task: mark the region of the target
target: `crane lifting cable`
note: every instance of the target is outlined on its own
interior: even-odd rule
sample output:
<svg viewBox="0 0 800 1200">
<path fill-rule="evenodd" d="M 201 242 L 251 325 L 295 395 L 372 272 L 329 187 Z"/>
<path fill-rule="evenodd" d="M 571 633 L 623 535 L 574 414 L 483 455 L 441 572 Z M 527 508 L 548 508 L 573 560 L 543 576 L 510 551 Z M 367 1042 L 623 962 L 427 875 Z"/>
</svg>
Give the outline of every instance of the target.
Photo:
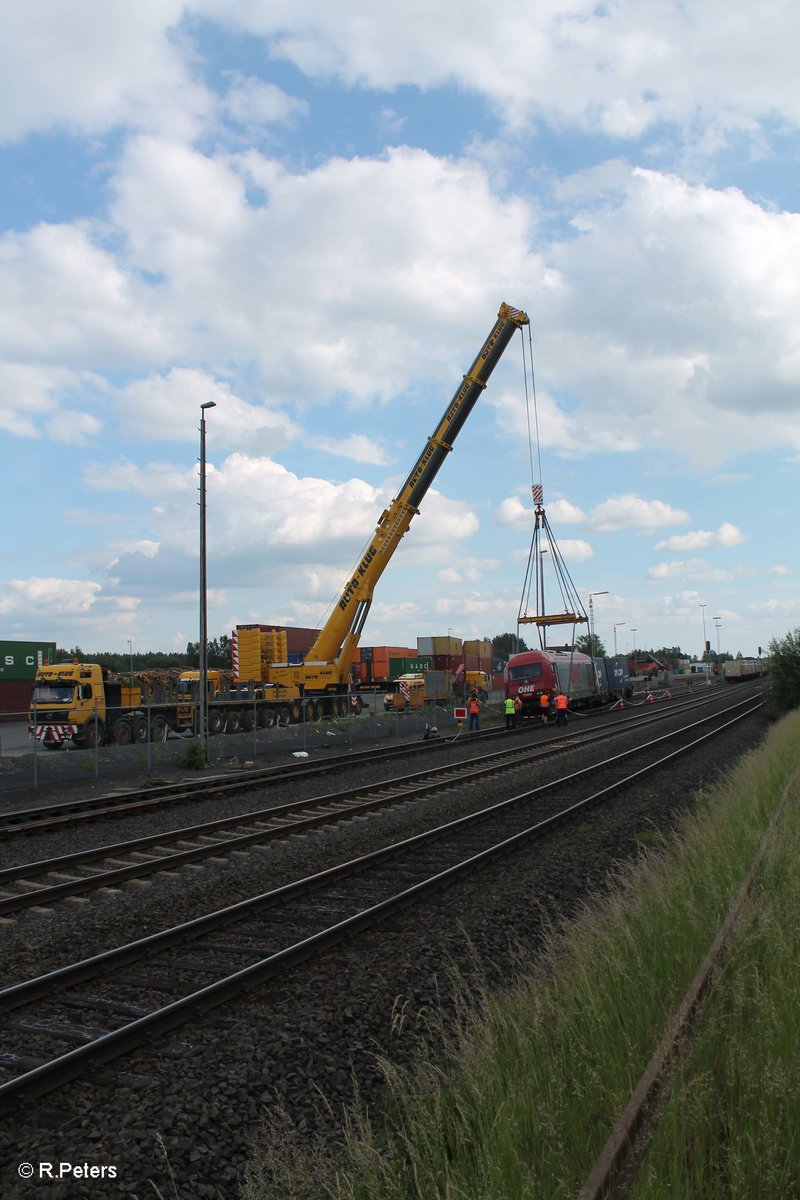
<svg viewBox="0 0 800 1200">
<path fill-rule="evenodd" d="M 531 333 L 529 325 L 529 357 L 534 419 L 538 480 L 534 476 L 533 438 L 531 427 L 527 366 L 523 340 L 523 361 L 531 475 L 531 487 L 534 510 L 532 535 L 516 626 L 533 623 L 537 626 L 541 650 L 547 649 L 547 630 L 553 627 L 572 625 L 572 634 L 567 645 L 559 648 L 574 648 L 576 626 L 589 623 L 586 612 L 547 519 L 543 496 L 541 456 Z M 554 602 L 554 595 L 558 596 L 559 608 Z"/>
</svg>

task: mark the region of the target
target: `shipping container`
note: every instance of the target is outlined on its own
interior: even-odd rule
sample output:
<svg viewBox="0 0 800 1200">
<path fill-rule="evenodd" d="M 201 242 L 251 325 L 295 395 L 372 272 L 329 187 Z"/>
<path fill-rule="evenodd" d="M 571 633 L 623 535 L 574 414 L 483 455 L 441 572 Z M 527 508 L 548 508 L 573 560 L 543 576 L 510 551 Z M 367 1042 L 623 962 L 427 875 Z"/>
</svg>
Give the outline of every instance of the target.
<svg viewBox="0 0 800 1200">
<path fill-rule="evenodd" d="M 434 655 L 457 655 L 463 653 L 463 648 L 461 639 L 456 637 L 448 636 L 433 638 L 433 651 Z"/>
<path fill-rule="evenodd" d="M 425 683 L 425 691 L 426 699 L 445 699 L 449 697 L 451 689 L 451 676 L 449 671 L 445 670 L 433 670 L 424 673 Z"/>
<path fill-rule="evenodd" d="M 464 670 L 464 658 L 463 654 L 437 654 L 433 656 L 434 660 L 434 668 L 438 670 L 448 670 L 455 673 Z"/>
<path fill-rule="evenodd" d="M 56 662 L 56 644 L 52 642 L 24 641 L 0 641 L 0 682 L 8 682 L 33 681 L 38 667 Z"/>
<path fill-rule="evenodd" d="M 465 654 L 473 654 L 485 658 L 491 659 L 492 655 L 492 645 L 491 641 L 478 639 L 464 641 L 463 648 Z"/>
<path fill-rule="evenodd" d="M 433 637 L 417 637 L 417 653 L 421 655 L 426 655 L 431 656 L 434 654 Z"/>
<path fill-rule="evenodd" d="M 27 720 L 33 687 L 32 681 L 9 681 L 0 683 L 0 720 L 11 721 Z"/>
<path fill-rule="evenodd" d="M 400 658 L 393 657 L 389 659 L 389 678 L 393 680 L 404 674 L 416 674 L 431 670 L 434 662 L 430 656 L 405 656 Z"/>
<path fill-rule="evenodd" d="M 465 653 L 463 657 L 465 670 L 472 671 L 482 670 L 479 656 L 474 653 Z"/>
</svg>

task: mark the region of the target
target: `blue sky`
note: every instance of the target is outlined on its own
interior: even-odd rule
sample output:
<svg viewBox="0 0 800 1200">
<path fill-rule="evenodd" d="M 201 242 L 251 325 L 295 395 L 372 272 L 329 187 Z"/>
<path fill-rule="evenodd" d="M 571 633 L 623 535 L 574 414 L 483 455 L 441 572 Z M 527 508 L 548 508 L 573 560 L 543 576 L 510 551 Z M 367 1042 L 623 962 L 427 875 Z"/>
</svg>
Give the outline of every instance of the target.
<svg viewBox="0 0 800 1200">
<path fill-rule="evenodd" d="M 747 655 L 800 625 L 795 500 L 800 462 L 800 235 L 796 63 L 800 10 L 789 2 L 530 3 L 500 13 L 475 3 L 320 0 L 78 0 L 32 0 L 0 12 L 0 486 L 5 517 L 0 545 L 0 638 L 53 640 L 90 649 L 180 649 L 198 636 L 198 414 L 208 400 L 208 629 L 213 636 L 249 620 L 317 626 L 491 328 L 501 300 L 531 314 L 541 473 L 548 519 L 584 604 L 593 592 L 596 630 L 610 648 L 669 644 L 700 654 L 704 630 L 713 647 Z M 362 642 L 413 646 L 418 635 L 489 636 L 515 628 L 532 528 L 530 452 L 521 349 L 514 339 L 379 585 Z"/>
</svg>

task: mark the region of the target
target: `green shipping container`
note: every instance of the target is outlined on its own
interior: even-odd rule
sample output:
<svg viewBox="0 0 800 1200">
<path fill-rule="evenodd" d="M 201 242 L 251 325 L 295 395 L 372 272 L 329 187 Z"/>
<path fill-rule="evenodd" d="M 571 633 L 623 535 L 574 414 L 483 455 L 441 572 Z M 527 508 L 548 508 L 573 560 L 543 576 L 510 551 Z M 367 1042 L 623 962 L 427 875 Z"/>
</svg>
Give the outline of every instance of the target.
<svg viewBox="0 0 800 1200">
<path fill-rule="evenodd" d="M 56 661 L 56 646 L 55 642 L 0 641 L 0 682 L 10 682 L 33 681 L 39 666 Z"/>
<path fill-rule="evenodd" d="M 389 678 L 393 680 L 402 675 L 422 673 L 431 669 L 433 664 L 431 656 L 418 656 L 414 657 L 393 657 L 389 659 Z"/>
</svg>

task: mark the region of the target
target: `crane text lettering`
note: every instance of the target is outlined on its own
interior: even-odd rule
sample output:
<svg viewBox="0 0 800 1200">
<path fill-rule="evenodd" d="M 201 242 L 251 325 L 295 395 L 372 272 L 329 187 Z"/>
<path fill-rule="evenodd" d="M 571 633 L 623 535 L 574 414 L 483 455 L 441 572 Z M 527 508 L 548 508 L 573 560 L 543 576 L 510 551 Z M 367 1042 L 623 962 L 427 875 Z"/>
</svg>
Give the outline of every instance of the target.
<svg viewBox="0 0 800 1200">
<path fill-rule="evenodd" d="M 343 591 L 339 604 L 340 609 L 344 610 L 347 606 L 358 588 L 360 580 L 366 573 L 368 567 L 377 554 L 377 550 L 373 543 L 362 559 L 357 569 L 357 574 L 348 582 Z"/>
</svg>

